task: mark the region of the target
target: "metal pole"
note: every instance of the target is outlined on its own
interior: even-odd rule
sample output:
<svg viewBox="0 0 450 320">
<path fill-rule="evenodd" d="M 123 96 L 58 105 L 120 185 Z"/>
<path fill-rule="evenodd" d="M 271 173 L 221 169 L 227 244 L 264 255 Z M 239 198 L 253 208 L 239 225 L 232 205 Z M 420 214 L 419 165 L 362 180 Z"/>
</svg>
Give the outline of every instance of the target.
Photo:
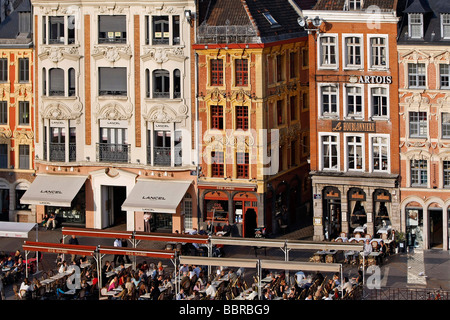
<svg viewBox="0 0 450 320">
<path fill-rule="evenodd" d="M 262 293 L 261 290 L 261 277 L 262 273 L 260 259 L 258 259 L 257 264 L 257 274 L 258 284 L 257 282 L 258 288 L 258 299 L 261 300 Z"/>
<path fill-rule="evenodd" d="M 29 251 L 25 251 L 25 255 L 26 269 L 26 278 L 28 278 L 28 255 Z M 0 281 L 2 281 L 1 279 Z"/>
<path fill-rule="evenodd" d="M 39 271 L 39 253 L 41 252 L 37 251 L 36 256 L 36 273 L 40 272 Z M 38 240 L 38 225 L 36 222 L 36 242 L 40 242 Z"/>
</svg>

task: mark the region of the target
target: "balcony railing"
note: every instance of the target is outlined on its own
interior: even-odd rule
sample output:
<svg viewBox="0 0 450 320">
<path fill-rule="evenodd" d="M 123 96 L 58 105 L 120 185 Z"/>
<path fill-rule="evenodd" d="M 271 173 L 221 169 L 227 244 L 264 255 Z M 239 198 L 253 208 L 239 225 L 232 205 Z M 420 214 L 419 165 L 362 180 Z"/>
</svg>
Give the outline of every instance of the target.
<svg viewBox="0 0 450 320">
<path fill-rule="evenodd" d="M 171 166 L 171 147 L 153 147 L 153 166 Z M 175 147 L 174 150 L 175 151 L 174 158 L 174 166 L 181 166 L 182 162 L 181 147 Z M 151 147 L 147 147 L 147 164 L 151 165 L 151 155 L 152 149 Z"/>
<path fill-rule="evenodd" d="M 66 149 L 65 147 L 65 143 L 50 143 L 49 148 L 50 156 L 49 161 L 61 162 L 65 162 L 66 160 L 65 153 Z M 76 143 L 69 143 L 69 162 L 73 162 L 76 161 Z M 46 144 L 44 144 L 44 159 L 46 159 Z"/>
<path fill-rule="evenodd" d="M 130 158 L 130 153 L 131 149 L 129 144 L 117 144 L 101 143 L 97 143 L 97 161 L 102 162 L 115 162 L 128 163 Z"/>
</svg>

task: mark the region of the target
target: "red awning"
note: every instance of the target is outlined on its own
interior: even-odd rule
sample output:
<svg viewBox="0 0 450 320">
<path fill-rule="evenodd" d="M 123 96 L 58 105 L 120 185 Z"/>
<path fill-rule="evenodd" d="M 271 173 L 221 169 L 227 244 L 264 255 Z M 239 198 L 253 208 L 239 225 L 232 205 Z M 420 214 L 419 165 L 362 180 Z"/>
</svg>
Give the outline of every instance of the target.
<svg viewBox="0 0 450 320">
<path fill-rule="evenodd" d="M 101 254 L 122 255 L 142 256 L 145 257 L 160 258 L 173 259 L 175 256 L 175 251 L 171 250 L 156 250 L 136 249 L 130 248 L 110 247 L 99 247 L 99 251 Z"/>
<path fill-rule="evenodd" d="M 158 233 L 152 233 L 136 232 L 134 238 L 137 240 L 158 241 L 167 242 L 190 243 L 208 244 L 209 238 L 207 235 L 193 235 Z"/>
<path fill-rule="evenodd" d="M 78 228 L 62 227 L 62 235 L 72 235 L 89 237 L 106 238 L 132 239 L 134 233 L 130 231 L 124 231 L 104 230 L 84 228 Z"/>
<path fill-rule="evenodd" d="M 97 247 L 93 246 L 72 245 L 68 244 L 57 244 L 49 243 L 35 242 L 25 241 L 23 245 L 23 250 L 30 251 L 35 251 L 51 253 L 73 254 L 84 255 L 88 255 L 93 256 Z"/>
</svg>

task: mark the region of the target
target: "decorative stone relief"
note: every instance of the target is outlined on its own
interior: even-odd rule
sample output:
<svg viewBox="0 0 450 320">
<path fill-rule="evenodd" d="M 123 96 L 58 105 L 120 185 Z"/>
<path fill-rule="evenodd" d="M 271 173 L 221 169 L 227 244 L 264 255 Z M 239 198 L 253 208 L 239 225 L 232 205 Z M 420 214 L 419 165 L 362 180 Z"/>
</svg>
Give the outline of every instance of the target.
<svg viewBox="0 0 450 320">
<path fill-rule="evenodd" d="M 78 124 L 79 123 L 82 112 L 83 107 L 80 101 L 73 104 L 71 108 L 64 104 L 60 102 L 55 102 L 46 106 L 41 112 L 41 117 L 45 119 L 56 120 L 78 120 Z"/>
<path fill-rule="evenodd" d="M 140 57 L 144 61 L 154 61 L 160 64 L 164 63 L 170 60 L 181 62 L 188 58 L 184 55 L 184 51 L 181 47 L 171 48 L 160 48 L 148 47 L 144 47 L 144 54 Z"/>
<path fill-rule="evenodd" d="M 34 136 L 34 132 L 29 130 L 21 129 L 22 130 L 18 130 L 14 131 L 13 136 L 16 141 L 17 144 L 29 144 L 33 143 Z"/>
<path fill-rule="evenodd" d="M 124 59 L 129 60 L 132 56 L 132 51 L 130 46 L 129 45 L 123 46 L 112 46 L 96 45 L 94 47 L 92 55 L 94 59 L 99 59 L 103 58 L 111 62 L 115 62 L 121 59 Z"/>
<path fill-rule="evenodd" d="M 98 120 L 130 120 L 132 116 L 132 106 L 125 106 L 116 102 L 108 102 L 110 103 L 106 103 L 103 107 L 98 106 L 96 114 Z"/>
<path fill-rule="evenodd" d="M 47 59 L 55 63 L 57 63 L 65 59 L 76 61 L 80 59 L 81 55 L 79 53 L 79 47 L 75 46 L 66 47 L 64 46 L 43 46 L 40 50 L 42 51 L 38 56 L 40 60 L 45 60 Z"/>
<path fill-rule="evenodd" d="M 180 122 L 186 119 L 187 117 L 186 113 L 182 114 L 177 114 L 177 112 L 170 107 L 166 105 L 157 105 L 148 108 L 146 112 L 143 114 L 143 118 L 147 121 L 150 122 L 171 123 L 176 122 Z"/>
</svg>

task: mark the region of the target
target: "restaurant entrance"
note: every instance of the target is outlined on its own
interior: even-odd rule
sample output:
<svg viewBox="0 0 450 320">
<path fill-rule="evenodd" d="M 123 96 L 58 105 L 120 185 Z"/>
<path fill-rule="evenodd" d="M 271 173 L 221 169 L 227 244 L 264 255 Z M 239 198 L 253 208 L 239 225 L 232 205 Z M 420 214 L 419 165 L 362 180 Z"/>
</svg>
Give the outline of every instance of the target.
<svg viewBox="0 0 450 320">
<path fill-rule="evenodd" d="M 105 226 L 108 227 L 126 223 L 126 211 L 122 211 L 121 207 L 126 198 L 126 187 L 122 186 L 102 186 L 102 199 L 104 199 L 102 204 L 103 206 L 103 216 L 107 225 Z"/>
<path fill-rule="evenodd" d="M 326 187 L 323 192 L 323 219 L 324 235 L 326 240 L 330 240 L 334 238 L 338 237 L 341 229 L 341 195 L 339 189 L 332 187 Z"/>
</svg>

